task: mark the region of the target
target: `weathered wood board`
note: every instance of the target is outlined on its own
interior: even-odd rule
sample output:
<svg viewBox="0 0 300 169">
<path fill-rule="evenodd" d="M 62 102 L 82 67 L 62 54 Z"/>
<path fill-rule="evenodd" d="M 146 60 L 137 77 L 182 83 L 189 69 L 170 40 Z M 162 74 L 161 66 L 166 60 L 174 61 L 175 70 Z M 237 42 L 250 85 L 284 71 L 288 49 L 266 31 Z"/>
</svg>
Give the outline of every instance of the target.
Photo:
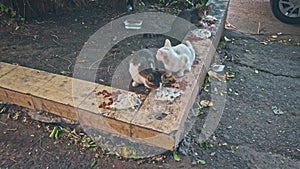
<svg viewBox="0 0 300 169">
<path fill-rule="evenodd" d="M 191 72 L 187 72 L 183 78 L 177 78 L 176 82 L 184 84 L 180 88 L 185 92 L 171 104 L 167 104 L 154 101 L 154 92 L 150 93 L 139 107 L 135 109 L 119 110 L 103 108 L 99 108 L 99 105 L 107 99 L 97 94 L 100 91 L 106 90 L 112 93 L 117 92 L 125 94 L 129 92 L 111 87 L 46 72 L 15 65 L 0 62 L 0 100 L 32 109 L 36 109 L 46 111 L 72 120 L 79 121 L 81 125 L 90 126 L 101 131 L 121 136 L 125 138 L 135 138 L 147 143 L 164 149 L 171 150 L 178 145 L 183 135 L 184 123 L 206 75 L 216 50 L 215 49 L 220 39 L 224 25 L 226 14 L 226 9 L 221 16 L 221 22 L 218 24 L 212 39 L 195 39 L 191 41 L 196 51 L 196 61 Z M 157 119 L 156 115 L 164 113 L 163 117 Z"/>
</svg>

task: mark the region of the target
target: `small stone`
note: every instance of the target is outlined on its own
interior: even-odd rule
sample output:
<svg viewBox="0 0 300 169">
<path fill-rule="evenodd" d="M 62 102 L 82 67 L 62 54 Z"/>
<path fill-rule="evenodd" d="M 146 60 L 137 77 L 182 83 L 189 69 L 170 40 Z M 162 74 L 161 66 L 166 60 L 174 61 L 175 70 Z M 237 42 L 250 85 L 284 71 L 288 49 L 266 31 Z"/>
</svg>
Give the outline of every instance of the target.
<svg viewBox="0 0 300 169">
<path fill-rule="evenodd" d="M 214 136 L 212 137 L 215 142 L 217 139 L 217 138 L 218 137 Z"/>
<path fill-rule="evenodd" d="M 193 161 L 192 164 L 193 165 L 197 165 L 197 161 Z"/>
<path fill-rule="evenodd" d="M 38 116 L 39 115 L 43 114 L 43 111 L 39 110 L 40 111 L 37 111 Z"/>
</svg>

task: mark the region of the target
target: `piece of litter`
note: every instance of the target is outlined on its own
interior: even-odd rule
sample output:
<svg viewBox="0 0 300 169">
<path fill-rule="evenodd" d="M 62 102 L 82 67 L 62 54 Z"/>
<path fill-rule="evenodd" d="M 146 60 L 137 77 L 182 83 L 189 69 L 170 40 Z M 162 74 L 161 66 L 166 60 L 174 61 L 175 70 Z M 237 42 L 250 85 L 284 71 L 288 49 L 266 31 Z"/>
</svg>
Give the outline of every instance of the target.
<svg viewBox="0 0 300 169">
<path fill-rule="evenodd" d="M 142 103 L 141 101 L 135 93 L 131 93 L 123 94 L 124 93 L 117 95 L 117 100 L 112 103 L 114 104 L 110 105 L 111 108 L 120 109 L 131 109 L 129 108 L 133 109 L 138 106 Z"/>
<path fill-rule="evenodd" d="M 222 72 L 224 70 L 225 66 L 226 65 L 219 65 L 215 64 L 217 65 L 212 65 L 212 68 L 211 69 L 215 72 Z"/>
<path fill-rule="evenodd" d="M 226 21 L 225 25 L 225 29 L 230 29 L 231 28 L 236 29 L 236 27 L 227 21 Z"/>
<path fill-rule="evenodd" d="M 276 107 L 278 106 L 272 106 L 273 113 L 276 115 L 281 115 L 285 113 L 278 108 Z"/>
<path fill-rule="evenodd" d="M 265 41 L 259 43 L 262 44 L 266 45 L 269 44 Z"/>
<path fill-rule="evenodd" d="M 163 87 L 156 91 L 155 98 L 155 100 L 162 101 L 169 101 L 173 102 L 176 98 L 183 94 L 183 91 L 179 90 L 180 89 L 165 87 Z"/>
<path fill-rule="evenodd" d="M 141 28 L 143 21 L 141 20 L 127 19 L 129 20 L 125 20 L 124 22 L 126 30 L 127 29 L 141 29 Z"/>
<path fill-rule="evenodd" d="M 274 39 L 279 38 L 277 37 L 279 36 L 275 35 L 270 36 Z"/>
<path fill-rule="evenodd" d="M 203 39 L 207 39 L 211 37 L 211 32 L 209 30 L 205 29 L 195 29 L 197 30 L 193 30 L 192 33 L 197 37 Z"/>
</svg>

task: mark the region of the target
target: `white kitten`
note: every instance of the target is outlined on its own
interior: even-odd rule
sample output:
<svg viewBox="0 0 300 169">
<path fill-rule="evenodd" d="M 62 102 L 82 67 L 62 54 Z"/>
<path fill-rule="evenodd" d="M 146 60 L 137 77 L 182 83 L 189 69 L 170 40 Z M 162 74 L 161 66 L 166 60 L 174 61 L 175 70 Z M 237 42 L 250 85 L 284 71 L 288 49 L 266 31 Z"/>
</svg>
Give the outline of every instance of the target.
<svg viewBox="0 0 300 169">
<path fill-rule="evenodd" d="M 160 48 L 157 52 L 156 56 L 157 60 L 162 61 L 164 65 L 165 69 L 171 72 L 177 72 L 177 76 L 181 77 L 182 76 L 184 75 L 184 71 L 186 70 L 190 71 L 194 60 L 195 58 L 195 52 L 193 48 L 191 43 L 188 41 L 173 47 L 172 48 L 170 40 L 166 39 L 165 42 L 164 47 Z"/>
</svg>

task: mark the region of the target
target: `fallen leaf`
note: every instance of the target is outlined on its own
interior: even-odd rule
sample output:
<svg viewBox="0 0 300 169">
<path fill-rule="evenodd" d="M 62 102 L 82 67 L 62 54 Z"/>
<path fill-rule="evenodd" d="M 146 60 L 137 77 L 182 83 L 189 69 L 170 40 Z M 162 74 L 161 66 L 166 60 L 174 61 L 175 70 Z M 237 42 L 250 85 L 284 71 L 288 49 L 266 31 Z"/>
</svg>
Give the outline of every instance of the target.
<svg viewBox="0 0 300 169">
<path fill-rule="evenodd" d="M 225 36 L 224 35 L 224 39 L 226 42 L 230 42 L 232 40 L 230 39 Z"/>
<path fill-rule="evenodd" d="M 181 160 L 179 156 L 178 155 L 177 151 L 173 151 L 173 159 L 176 161 L 180 161 Z"/>
<path fill-rule="evenodd" d="M 206 161 L 204 160 L 198 160 L 198 163 L 202 165 L 205 165 L 206 163 Z"/>
<path fill-rule="evenodd" d="M 51 138 L 53 138 L 58 139 L 58 135 L 59 131 L 58 132 L 59 128 L 58 126 L 55 126 L 51 132 L 49 136 Z"/>
<path fill-rule="evenodd" d="M 249 54 L 252 54 L 250 50 L 246 49 L 245 52 Z"/>
<path fill-rule="evenodd" d="M 214 152 L 210 153 L 210 156 L 214 156 L 216 153 L 217 152 Z"/>
<path fill-rule="evenodd" d="M 90 165 L 91 168 L 94 168 L 96 166 L 97 162 L 95 158 L 94 158 Z"/>
<path fill-rule="evenodd" d="M 71 73 L 70 72 L 63 70 L 59 73 L 62 75 L 67 76 Z"/>
<path fill-rule="evenodd" d="M 102 156 L 98 153 L 96 153 L 95 156 L 95 158 L 100 158 Z"/>
<path fill-rule="evenodd" d="M 265 40 L 264 42 L 260 42 L 260 44 L 262 44 L 267 45 L 268 44 Z"/>
<path fill-rule="evenodd" d="M 209 70 L 208 75 L 213 77 L 222 82 L 225 82 L 226 81 L 226 77 L 223 75 L 221 75 L 215 72 L 211 71 L 210 72 Z"/>
<path fill-rule="evenodd" d="M 226 72 L 226 76 L 229 78 L 234 78 L 235 77 L 235 73 L 233 72 Z"/>
<path fill-rule="evenodd" d="M 208 100 L 202 100 L 201 102 L 200 100 L 200 105 L 204 107 L 209 107 L 213 106 L 213 102 Z"/>
<path fill-rule="evenodd" d="M 143 160 L 139 160 L 138 159 L 137 164 L 142 164 L 143 162 Z"/>
<path fill-rule="evenodd" d="M 220 145 L 224 146 L 228 146 L 228 143 L 225 142 Z"/>
<path fill-rule="evenodd" d="M 164 157 L 162 156 L 158 156 L 154 159 L 157 161 L 163 161 Z"/>
</svg>

